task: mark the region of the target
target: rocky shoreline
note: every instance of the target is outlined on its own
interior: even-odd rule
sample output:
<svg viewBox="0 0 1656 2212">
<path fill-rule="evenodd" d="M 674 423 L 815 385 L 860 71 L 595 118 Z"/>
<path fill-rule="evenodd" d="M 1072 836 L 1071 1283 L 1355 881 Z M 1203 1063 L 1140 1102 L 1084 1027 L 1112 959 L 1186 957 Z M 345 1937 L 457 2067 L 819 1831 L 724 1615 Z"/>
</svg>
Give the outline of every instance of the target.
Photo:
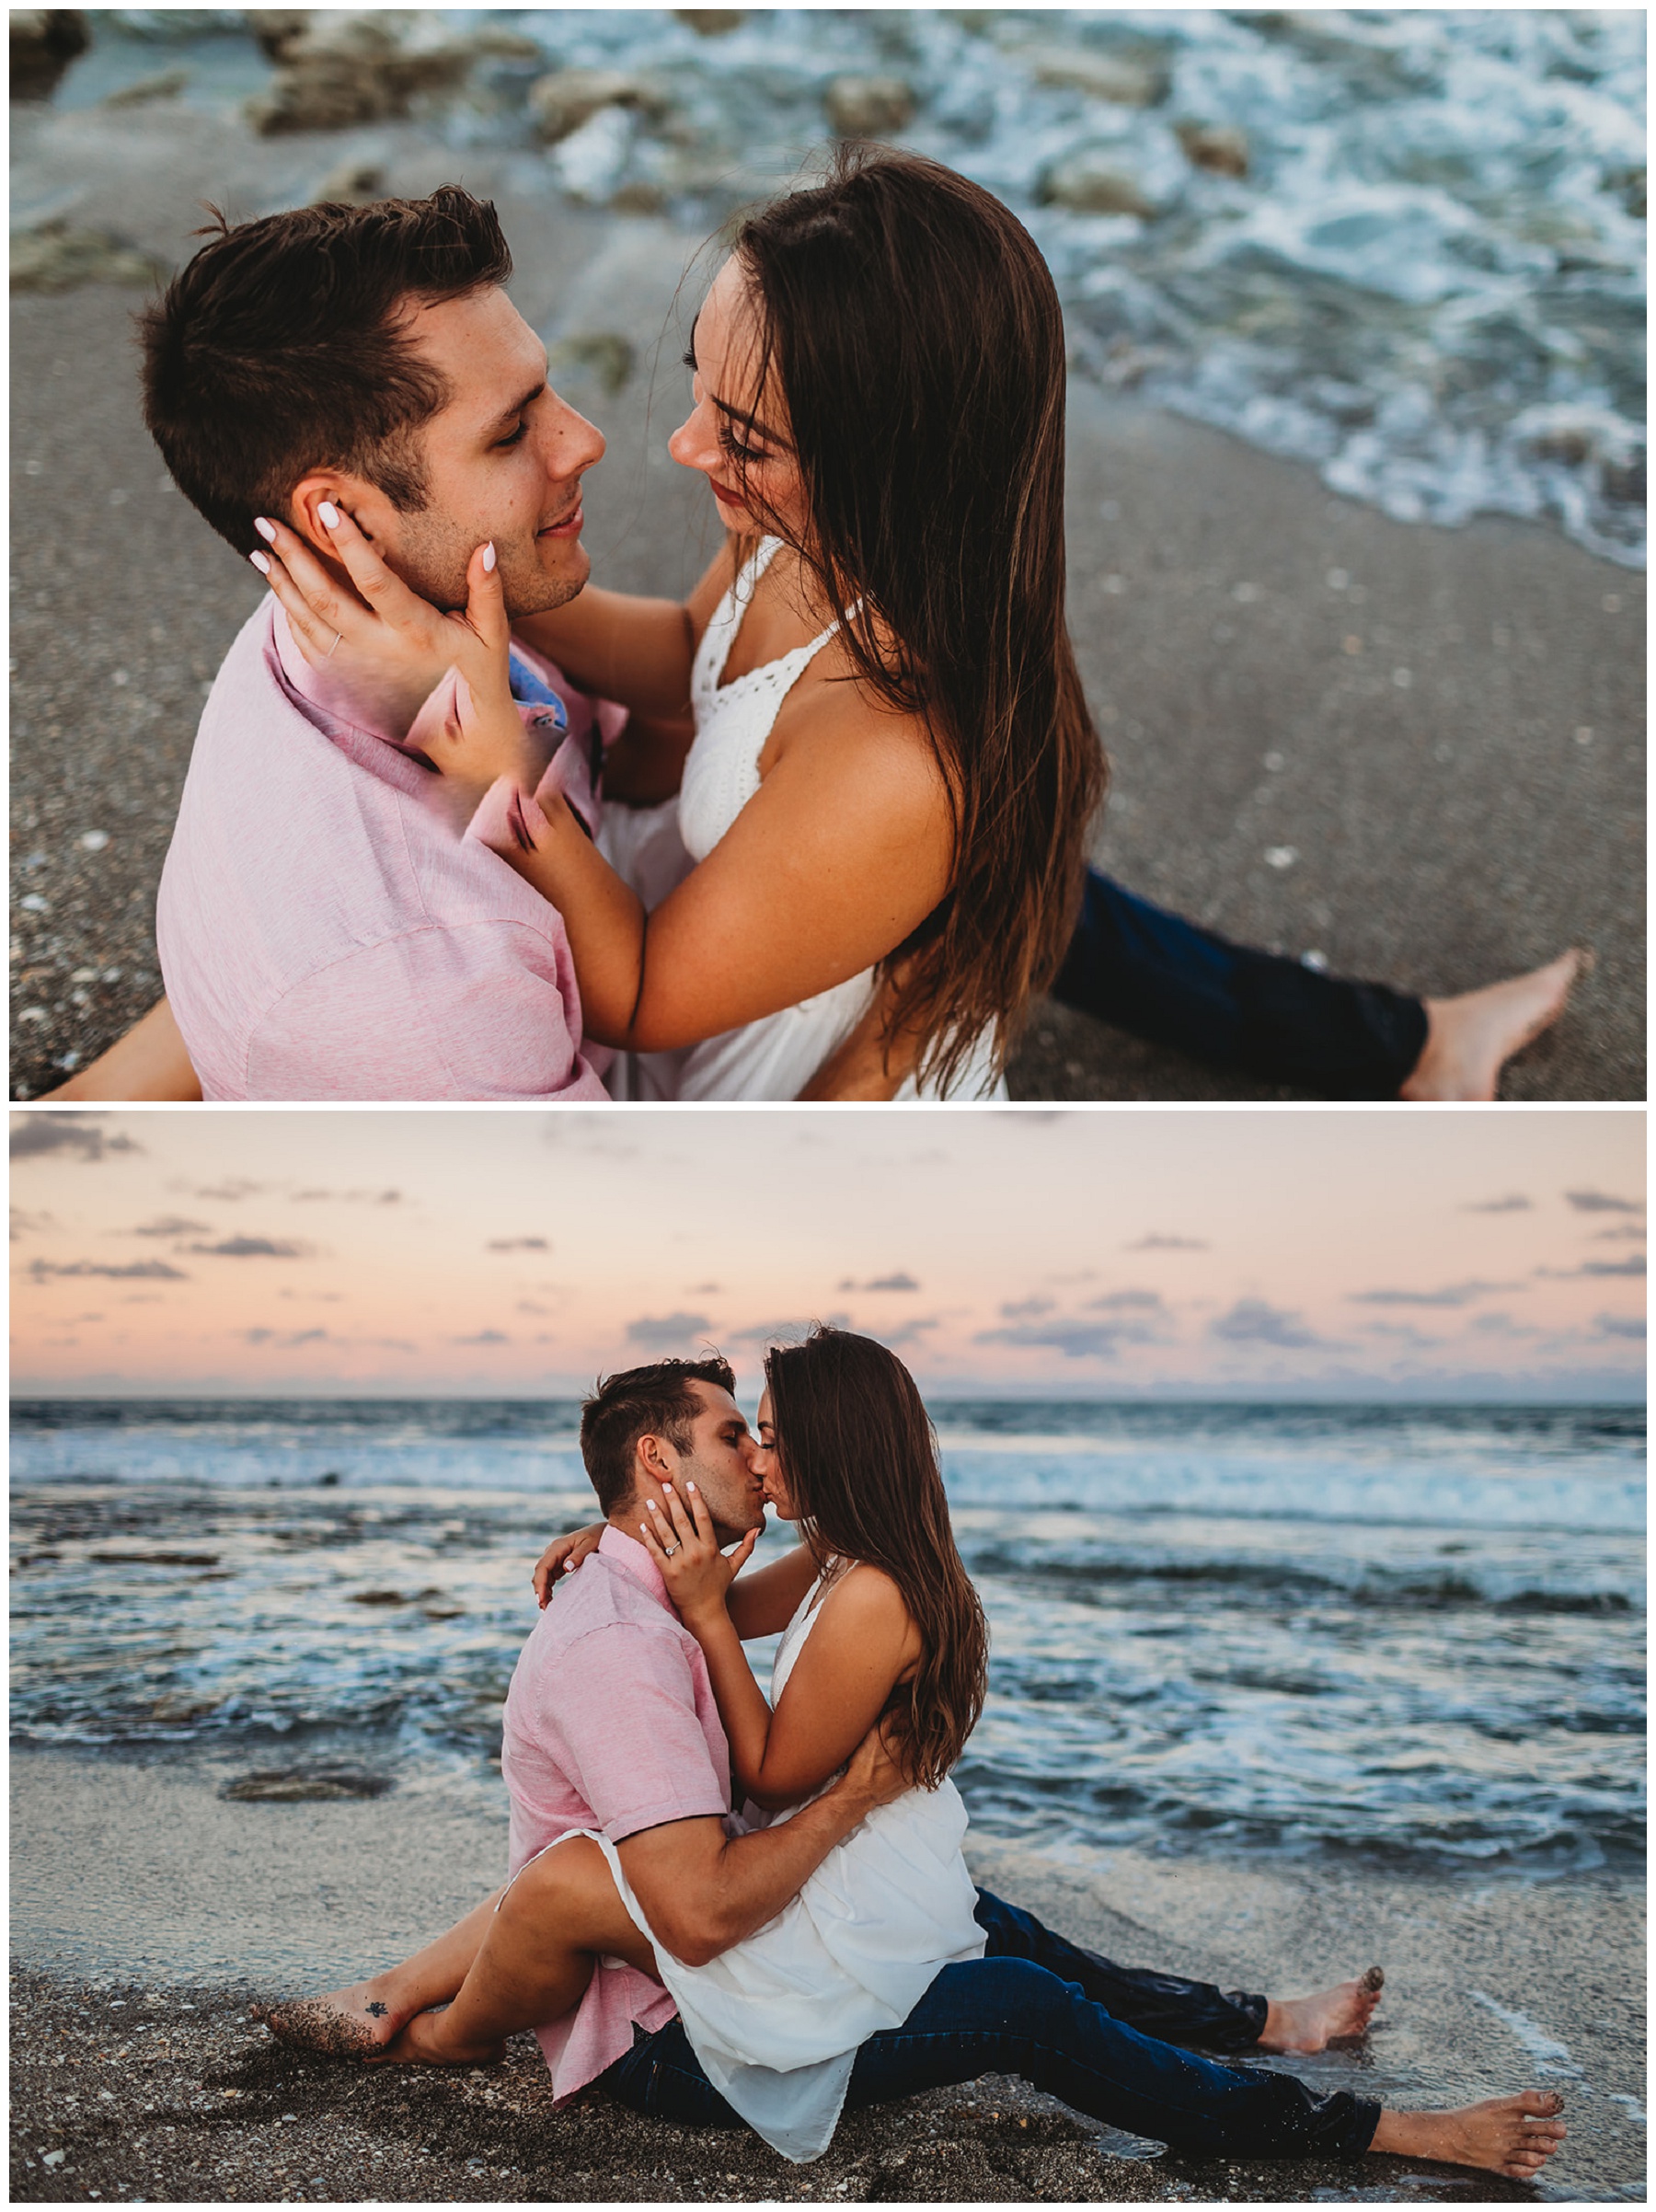
<svg viewBox="0 0 1656 2212">
<path fill-rule="evenodd" d="M 1131 887 L 1237 937 L 1429 994 L 1466 988 L 1587 943 L 1598 961 L 1563 1020 L 1512 1066 L 1502 1095 L 1529 1100 L 1643 1098 L 1643 578 L 1594 559 L 1539 525 L 1485 520 L 1456 533 L 1402 524 L 1330 494 L 1310 471 L 1076 377 L 1070 409 L 1072 628 L 1116 774 L 1098 856 Z M 202 695 L 258 585 L 169 486 L 138 419 L 129 320 L 151 271 L 178 265 L 205 202 L 238 216 L 331 193 L 420 192 L 452 176 L 497 199 L 519 262 L 513 297 L 553 345 L 560 386 L 604 429 L 612 448 L 590 491 L 588 539 L 600 580 L 622 589 L 682 591 L 709 552 L 713 522 L 661 450 L 680 402 L 674 316 L 702 281 L 684 274 L 701 236 L 633 202 L 583 206 L 543 143 L 450 146 L 418 113 L 320 130 L 255 131 L 241 113 L 154 86 L 144 98 L 77 109 L 13 105 L 13 192 L 24 289 L 13 293 L 13 1097 L 38 1097 L 121 1033 L 157 993 L 152 905 Z M 1287 1096 L 1042 1006 L 1010 1077 L 1015 1097 L 1054 1099 L 1265 1099 Z M 638 85 L 572 121 L 602 91 L 536 75 L 558 153 L 650 97 Z"/>
</svg>

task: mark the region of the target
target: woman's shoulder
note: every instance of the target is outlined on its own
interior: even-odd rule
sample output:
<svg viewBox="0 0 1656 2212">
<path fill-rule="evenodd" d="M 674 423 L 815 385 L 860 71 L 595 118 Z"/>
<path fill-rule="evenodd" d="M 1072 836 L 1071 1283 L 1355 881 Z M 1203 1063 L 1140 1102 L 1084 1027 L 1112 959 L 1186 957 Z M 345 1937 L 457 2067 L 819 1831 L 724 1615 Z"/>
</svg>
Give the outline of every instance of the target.
<svg viewBox="0 0 1656 2212">
<path fill-rule="evenodd" d="M 837 1632 L 859 1636 L 885 1631 L 905 1632 L 913 1624 L 908 1604 L 894 1578 L 883 1569 L 868 1561 L 845 1561 L 826 1578 L 820 1602 L 825 1613 L 831 1606 Z"/>
<path fill-rule="evenodd" d="M 776 765 L 788 770 L 788 781 L 801 788 L 822 778 L 838 787 L 841 800 L 858 798 L 865 812 L 889 821 L 901 835 L 917 837 L 951 825 L 948 782 L 924 717 L 891 708 L 857 677 L 846 654 L 840 653 L 838 665 L 823 673 L 839 679 L 818 683 L 799 698 Z"/>
</svg>

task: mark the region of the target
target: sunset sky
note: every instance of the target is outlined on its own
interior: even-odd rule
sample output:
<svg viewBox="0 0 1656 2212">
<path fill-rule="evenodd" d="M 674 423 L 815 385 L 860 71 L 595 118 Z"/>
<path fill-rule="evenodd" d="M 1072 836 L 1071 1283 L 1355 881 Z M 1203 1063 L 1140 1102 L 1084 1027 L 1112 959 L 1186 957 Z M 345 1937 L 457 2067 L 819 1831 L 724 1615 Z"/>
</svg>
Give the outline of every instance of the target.
<svg viewBox="0 0 1656 2212">
<path fill-rule="evenodd" d="M 13 1115 L 13 1388 L 17 1394 L 543 1395 L 582 1389 L 596 1372 L 714 1342 L 751 1382 L 765 1335 L 822 1317 L 868 1331 L 901 1350 L 926 1388 L 948 1394 L 1575 1397 L 1640 1395 L 1643 1366 L 1643 1116 L 1635 1112 L 1114 1112 L 909 1110 L 900 1114 L 674 1110 L 540 1112 L 166 1110 Z"/>
</svg>

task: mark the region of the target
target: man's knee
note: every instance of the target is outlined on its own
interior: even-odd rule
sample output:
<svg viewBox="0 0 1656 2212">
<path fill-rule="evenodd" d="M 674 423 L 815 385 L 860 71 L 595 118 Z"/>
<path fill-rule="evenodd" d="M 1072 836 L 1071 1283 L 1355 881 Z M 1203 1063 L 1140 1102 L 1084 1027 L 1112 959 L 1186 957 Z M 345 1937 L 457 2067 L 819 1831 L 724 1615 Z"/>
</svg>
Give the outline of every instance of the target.
<svg viewBox="0 0 1656 2212">
<path fill-rule="evenodd" d="M 555 1920 L 567 1924 L 582 1899 L 592 1897 L 599 1883 L 613 1888 L 607 1864 L 598 1845 L 587 1837 L 572 1837 L 551 1847 L 528 1863 L 505 1890 L 497 1913 L 503 1931 L 524 1935 Z"/>
</svg>

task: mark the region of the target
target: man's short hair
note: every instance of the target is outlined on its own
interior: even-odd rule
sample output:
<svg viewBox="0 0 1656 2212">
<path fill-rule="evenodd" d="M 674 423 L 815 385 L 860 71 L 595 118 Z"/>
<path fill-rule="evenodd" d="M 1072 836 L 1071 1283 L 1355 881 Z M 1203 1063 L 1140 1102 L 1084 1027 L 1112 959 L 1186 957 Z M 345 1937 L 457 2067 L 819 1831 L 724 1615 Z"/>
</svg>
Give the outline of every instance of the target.
<svg viewBox="0 0 1656 2212">
<path fill-rule="evenodd" d="M 690 1450 L 692 1424 L 702 1409 L 691 1384 L 698 1380 L 733 1394 L 735 1377 L 729 1362 L 716 1354 L 699 1361 L 673 1357 L 598 1380 L 594 1392 L 583 1402 L 581 1433 L 581 1457 L 606 1518 L 630 1496 L 633 1487 L 636 1446 L 644 1434 L 662 1435 L 680 1455 Z"/>
<path fill-rule="evenodd" d="M 339 468 L 371 481 L 402 512 L 422 509 L 428 490 L 416 433 L 450 398 L 448 382 L 412 351 L 403 307 L 442 301 L 508 281 L 512 261 L 493 205 L 449 184 L 422 199 L 303 206 L 231 227 L 214 209 L 217 228 L 161 296 L 139 315 L 144 419 L 177 484 L 214 529 L 241 553 L 256 548 L 255 515 L 285 514 L 293 487 L 314 468 Z"/>
</svg>

